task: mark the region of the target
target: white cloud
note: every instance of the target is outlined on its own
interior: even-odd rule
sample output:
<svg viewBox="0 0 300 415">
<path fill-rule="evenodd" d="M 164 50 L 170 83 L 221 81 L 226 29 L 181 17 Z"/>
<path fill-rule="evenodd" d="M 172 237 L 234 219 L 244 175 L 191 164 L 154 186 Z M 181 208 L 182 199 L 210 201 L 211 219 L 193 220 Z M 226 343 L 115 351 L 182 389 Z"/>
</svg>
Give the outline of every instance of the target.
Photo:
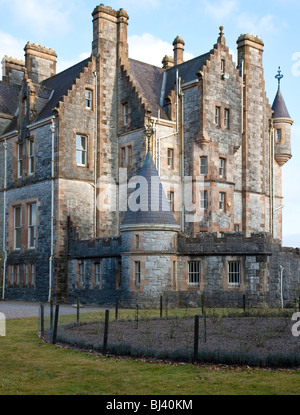
<svg viewBox="0 0 300 415">
<path fill-rule="evenodd" d="M 129 54 L 130 58 L 161 67 L 162 65 L 162 60 L 165 55 L 173 56 L 173 48 L 172 44 L 162 40 L 149 33 L 145 33 L 141 36 L 134 35 L 128 37 L 129 50 Z M 184 59 L 187 60 L 191 59 L 195 56 L 188 52 L 184 52 Z"/>
<path fill-rule="evenodd" d="M 24 60 L 24 47 L 26 43 L 24 40 L 15 38 L 11 35 L 7 33 L 3 32 L 0 31 L 0 37 L 1 41 L 0 46 L 0 63 L 5 55 L 18 59 L 23 60 Z M 1 77 L 0 79 L 2 79 L 2 64 L 0 67 Z"/>
<path fill-rule="evenodd" d="M 220 22 L 221 25 L 223 19 L 230 15 L 235 11 L 237 10 L 238 6 L 238 4 L 236 0 L 221 0 L 212 2 L 210 1 L 206 1 L 205 12 L 207 14 L 216 20 Z"/>
<path fill-rule="evenodd" d="M 57 65 L 57 73 L 59 73 L 69 68 L 87 58 L 90 57 L 91 53 L 89 52 L 84 52 L 79 55 L 78 58 L 77 58 L 70 60 L 59 60 L 58 58 Z"/>
<path fill-rule="evenodd" d="M 262 37 L 266 34 L 273 34 L 276 30 L 276 20 L 274 15 L 268 14 L 261 17 L 255 14 L 249 13 L 243 13 L 238 16 L 237 24 L 238 23 L 238 28 L 242 29 L 243 33 L 247 32 Z"/>
<path fill-rule="evenodd" d="M 18 24 L 26 26 L 27 29 L 38 36 L 50 34 L 55 36 L 67 33 L 70 27 L 70 23 L 69 16 L 70 12 L 73 7 L 73 2 L 60 2 L 56 0 L 10 0 L 7 4 L 10 8 Z"/>
</svg>

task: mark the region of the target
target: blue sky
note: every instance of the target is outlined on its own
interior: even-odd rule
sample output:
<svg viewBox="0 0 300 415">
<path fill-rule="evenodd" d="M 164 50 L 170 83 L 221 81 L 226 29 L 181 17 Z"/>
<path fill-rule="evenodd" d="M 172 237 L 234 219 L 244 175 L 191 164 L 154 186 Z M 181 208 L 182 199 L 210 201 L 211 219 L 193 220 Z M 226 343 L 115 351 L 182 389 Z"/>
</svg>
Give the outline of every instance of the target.
<svg viewBox="0 0 300 415">
<path fill-rule="evenodd" d="M 265 79 L 267 95 L 272 105 L 277 89 L 277 82 L 274 77 L 280 65 L 284 76 L 281 89 L 291 116 L 294 121 L 292 140 L 293 159 L 283 167 L 283 191 L 284 197 L 283 220 L 283 245 L 288 246 L 300 246 L 300 112 L 297 105 L 300 95 L 300 53 L 299 32 L 300 0 L 271 0 L 246 2 L 242 0 L 144 0 L 114 0 L 108 1 L 81 0 L 0 0 L 0 60 L 5 55 L 21 59 L 24 55 L 23 49 L 28 40 L 55 49 L 58 55 L 58 72 L 90 55 L 91 50 L 92 32 L 92 11 L 101 2 L 115 9 L 125 8 L 129 15 L 128 39 L 130 57 L 161 66 L 163 55 L 172 54 L 172 42 L 178 34 L 185 40 L 185 60 L 200 55 L 210 50 L 217 39 L 220 25 L 224 25 L 224 31 L 227 43 L 236 60 L 236 40 L 241 33 L 250 33 L 260 36 L 265 43 L 264 54 Z"/>
</svg>

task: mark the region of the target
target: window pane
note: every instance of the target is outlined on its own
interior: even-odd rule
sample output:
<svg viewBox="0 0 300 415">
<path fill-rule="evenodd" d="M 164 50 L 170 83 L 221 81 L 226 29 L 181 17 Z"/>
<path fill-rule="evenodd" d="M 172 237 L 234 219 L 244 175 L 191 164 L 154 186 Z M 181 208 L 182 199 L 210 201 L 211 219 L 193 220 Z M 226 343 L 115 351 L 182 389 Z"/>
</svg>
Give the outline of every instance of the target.
<svg viewBox="0 0 300 415">
<path fill-rule="evenodd" d="M 207 158 L 205 157 L 201 157 L 200 160 L 200 174 L 203 175 L 207 175 Z"/>
<path fill-rule="evenodd" d="M 189 262 L 189 285 L 195 286 L 199 286 L 200 284 L 200 262 Z"/>
<path fill-rule="evenodd" d="M 240 286 L 241 276 L 241 267 L 240 262 L 234 261 L 236 262 L 230 262 L 228 263 L 229 279 L 229 284 L 231 285 Z"/>
</svg>

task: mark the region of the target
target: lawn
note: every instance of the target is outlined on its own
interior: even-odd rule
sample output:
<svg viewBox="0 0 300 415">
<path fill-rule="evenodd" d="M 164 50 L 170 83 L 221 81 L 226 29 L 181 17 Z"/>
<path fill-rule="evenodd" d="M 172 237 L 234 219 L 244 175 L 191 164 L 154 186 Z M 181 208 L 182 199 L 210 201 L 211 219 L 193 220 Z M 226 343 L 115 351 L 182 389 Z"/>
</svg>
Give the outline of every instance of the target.
<svg viewBox="0 0 300 415">
<path fill-rule="evenodd" d="M 300 370 L 276 370 L 229 367 L 223 366 L 198 366 L 187 364 L 175 364 L 139 361 L 112 357 L 105 357 L 86 352 L 82 352 L 48 344 L 39 339 L 37 335 L 37 317 L 24 319 L 7 320 L 6 337 L 0 337 L 0 395 L 143 395 L 243 395 L 298 395 L 300 388 Z"/>
</svg>

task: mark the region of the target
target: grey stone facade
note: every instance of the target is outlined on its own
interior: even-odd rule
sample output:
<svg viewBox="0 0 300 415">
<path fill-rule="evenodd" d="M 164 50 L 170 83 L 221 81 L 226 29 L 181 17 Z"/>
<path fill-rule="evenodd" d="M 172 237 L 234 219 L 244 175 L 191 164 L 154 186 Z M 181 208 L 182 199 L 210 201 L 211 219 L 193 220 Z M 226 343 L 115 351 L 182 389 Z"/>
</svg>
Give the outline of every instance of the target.
<svg viewBox="0 0 300 415">
<path fill-rule="evenodd" d="M 2 298 L 73 301 L 79 296 L 82 302 L 113 304 L 117 296 L 124 305 L 134 306 L 137 302 L 148 307 L 158 305 L 160 295 L 165 295 L 173 305 L 198 304 L 201 294 L 212 307 L 240 304 L 245 293 L 250 304 L 280 306 L 282 299 L 286 305 L 299 295 L 299 251 L 281 247 L 282 227 L 282 195 L 281 170 L 291 156 L 291 119 L 279 89 L 272 108 L 266 95 L 263 72 L 263 41 L 256 36 L 245 34 L 238 37 L 238 67 L 233 63 L 221 26 L 218 39 L 210 51 L 187 62 L 183 61 L 184 41 L 178 36 L 174 42 L 174 59 L 164 57 L 162 69 L 129 58 L 127 39 L 128 16 L 124 8 L 117 11 L 102 4 L 93 10 L 91 57 L 56 75 L 56 53 L 51 49 L 27 42 L 25 61 L 3 59 L 4 76 L 0 84 L 0 162 L 3 167 L 0 176 L 0 239 L 3 261 Z M 129 205 L 138 190 L 134 181 L 141 175 L 149 185 L 139 196 L 163 205 L 156 211 L 134 211 Z M 189 211 L 182 198 L 186 177 L 191 181 L 190 203 L 195 211 Z M 151 193 L 152 178 L 165 189 L 163 194 Z M 32 204 L 37 216 L 31 217 Z"/>
</svg>

